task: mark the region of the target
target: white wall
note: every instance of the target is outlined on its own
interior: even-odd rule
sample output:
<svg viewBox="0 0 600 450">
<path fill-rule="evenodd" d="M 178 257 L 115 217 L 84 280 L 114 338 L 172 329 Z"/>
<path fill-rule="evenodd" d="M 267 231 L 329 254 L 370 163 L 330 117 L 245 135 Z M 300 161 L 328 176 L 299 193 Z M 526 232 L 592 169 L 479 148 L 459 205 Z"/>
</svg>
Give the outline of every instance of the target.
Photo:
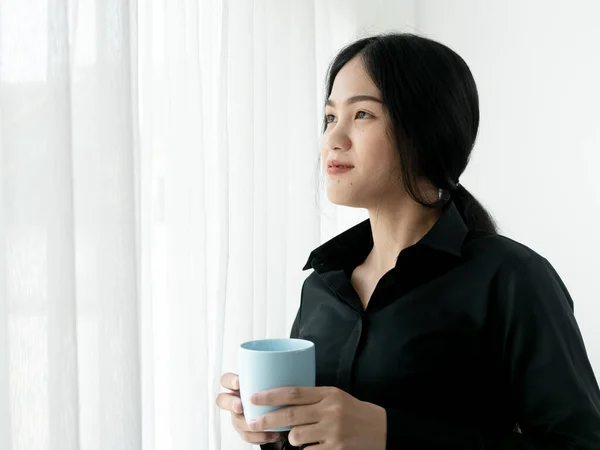
<svg viewBox="0 0 600 450">
<path fill-rule="evenodd" d="M 453 47 L 466 61 L 472 70 L 479 88 L 481 103 L 481 123 L 479 136 L 470 166 L 461 181 L 472 192 L 483 200 L 498 220 L 502 233 L 529 246 L 549 259 L 558 271 L 574 298 L 576 315 L 596 374 L 600 377 L 600 328 L 596 325 L 600 316 L 600 199 L 598 188 L 600 161 L 600 26 L 600 1 L 497 1 L 465 0 L 449 1 L 421 0 L 417 2 L 416 23 L 419 32 Z"/>
</svg>

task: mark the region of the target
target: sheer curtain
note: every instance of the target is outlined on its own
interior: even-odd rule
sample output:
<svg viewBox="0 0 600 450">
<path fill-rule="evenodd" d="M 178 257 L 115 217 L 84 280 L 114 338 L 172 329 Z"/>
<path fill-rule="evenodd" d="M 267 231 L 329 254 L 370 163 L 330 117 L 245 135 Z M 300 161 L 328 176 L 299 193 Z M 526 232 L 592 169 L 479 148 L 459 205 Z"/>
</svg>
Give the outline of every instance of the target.
<svg viewBox="0 0 600 450">
<path fill-rule="evenodd" d="M 391 28 L 414 31 L 413 2 L 372 1 L 367 8 L 357 1 L 227 0 L 132 1 L 116 0 L 0 0 L 0 449 L 127 450 L 246 449 L 214 404 L 221 372 L 236 370 L 237 345 L 242 340 L 287 334 L 298 305 L 303 263 L 313 247 L 363 216 L 361 212 L 339 212 L 324 201 L 318 206 L 317 144 L 323 79 L 330 58 L 339 47 L 359 35 Z"/>
</svg>

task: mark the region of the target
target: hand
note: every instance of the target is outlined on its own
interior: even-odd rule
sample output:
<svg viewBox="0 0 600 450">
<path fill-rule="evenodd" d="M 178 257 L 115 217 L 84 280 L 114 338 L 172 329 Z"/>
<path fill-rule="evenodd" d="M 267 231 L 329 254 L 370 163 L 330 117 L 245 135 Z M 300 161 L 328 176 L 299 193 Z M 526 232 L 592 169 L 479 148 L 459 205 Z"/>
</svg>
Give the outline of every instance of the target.
<svg viewBox="0 0 600 450">
<path fill-rule="evenodd" d="M 367 448 L 371 450 L 384 450 L 386 446 L 387 418 L 385 409 L 373 404 L 361 401 L 339 389 L 331 387 L 284 387 L 253 394 L 251 400 L 255 405 L 289 406 L 261 416 L 250 424 L 250 430 L 255 431 L 286 426 L 294 426 L 287 437 L 291 445 L 298 446 L 314 443 L 320 444 L 308 447 L 312 450 L 363 450 Z"/>
<path fill-rule="evenodd" d="M 282 438 L 282 433 L 264 432 L 254 432 L 249 429 L 244 416 L 242 404 L 239 392 L 239 378 L 236 374 L 226 373 L 221 377 L 221 385 L 232 392 L 218 394 L 216 401 L 217 406 L 223 410 L 230 411 L 232 423 L 235 429 L 243 440 L 249 443 L 258 445 L 268 443 L 279 442 Z"/>
</svg>

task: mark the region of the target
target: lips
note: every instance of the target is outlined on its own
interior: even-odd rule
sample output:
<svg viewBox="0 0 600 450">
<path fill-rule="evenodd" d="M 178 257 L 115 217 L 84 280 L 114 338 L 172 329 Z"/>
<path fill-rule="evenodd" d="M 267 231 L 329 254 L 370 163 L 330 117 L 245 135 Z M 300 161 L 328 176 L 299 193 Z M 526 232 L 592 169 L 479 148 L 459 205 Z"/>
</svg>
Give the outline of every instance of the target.
<svg viewBox="0 0 600 450">
<path fill-rule="evenodd" d="M 353 170 L 354 166 L 348 163 L 333 160 L 335 161 L 329 161 L 327 169 L 327 174 L 332 176 L 344 174 Z"/>
<path fill-rule="evenodd" d="M 336 160 L 330 160 L 332 161 L 328 161 L 328 168 L 350 169 L 355 167 L 351 164 Z"/>
</svg>

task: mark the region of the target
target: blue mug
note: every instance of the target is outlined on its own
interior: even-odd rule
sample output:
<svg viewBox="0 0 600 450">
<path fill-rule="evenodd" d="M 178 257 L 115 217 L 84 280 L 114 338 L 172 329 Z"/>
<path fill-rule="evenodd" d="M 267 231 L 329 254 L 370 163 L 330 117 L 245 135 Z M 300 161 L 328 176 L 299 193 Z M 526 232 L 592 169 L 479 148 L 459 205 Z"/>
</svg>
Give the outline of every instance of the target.
<svg viewBox="0 0 600 450">
<path fill-rule="evenodd" d="M 240 395 L 246 421 L 249 422 L 265 414 L 284 407 L 285 406 L 260 406 L 252 404 L 249 399 L 253 394 L 265 390 L 283 387 L 314 387 L 316 382 L 315 349 L 313 342 L 301 339 L 265 339 L 246 342 L 241 345 L 239 351 L 239 377 Z M 291 426 L 265 430 L 272 432 L 279 432 L 291 430 Z"/>
</svg>

